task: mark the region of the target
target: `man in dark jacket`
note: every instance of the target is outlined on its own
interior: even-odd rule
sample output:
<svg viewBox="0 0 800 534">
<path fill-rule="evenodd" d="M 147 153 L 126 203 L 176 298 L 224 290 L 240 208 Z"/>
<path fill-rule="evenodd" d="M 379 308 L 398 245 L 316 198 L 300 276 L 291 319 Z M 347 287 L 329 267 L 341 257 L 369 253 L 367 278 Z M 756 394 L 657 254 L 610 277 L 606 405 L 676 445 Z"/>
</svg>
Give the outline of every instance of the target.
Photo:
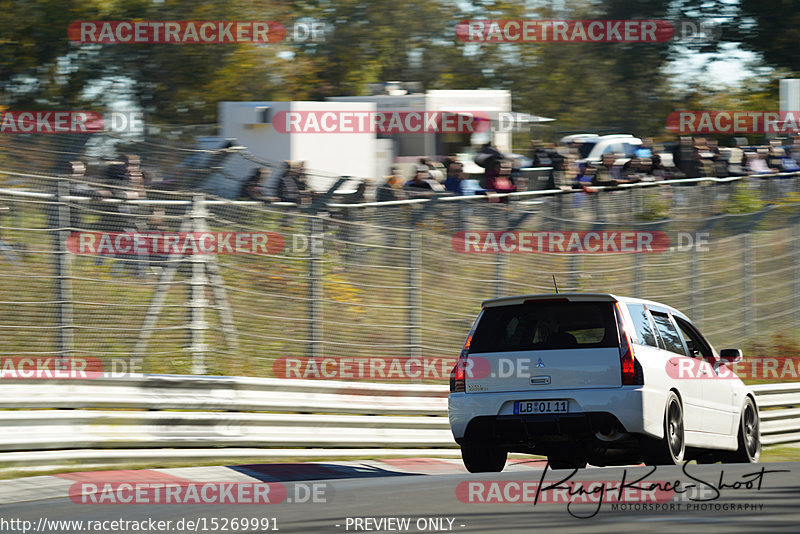
<svg viewBox="0 0 800 534">
<path fill-rule="evenodd" d="M 277 172 L 272 174 L 266 182 L 265 189 L 265 196 L 269 199 L 275 201 L 298 203 L 300 199 L 300 189 L 297 183 L 296 175 L 289 161 L 285 161 L 282 169 Z"/>
</svg>

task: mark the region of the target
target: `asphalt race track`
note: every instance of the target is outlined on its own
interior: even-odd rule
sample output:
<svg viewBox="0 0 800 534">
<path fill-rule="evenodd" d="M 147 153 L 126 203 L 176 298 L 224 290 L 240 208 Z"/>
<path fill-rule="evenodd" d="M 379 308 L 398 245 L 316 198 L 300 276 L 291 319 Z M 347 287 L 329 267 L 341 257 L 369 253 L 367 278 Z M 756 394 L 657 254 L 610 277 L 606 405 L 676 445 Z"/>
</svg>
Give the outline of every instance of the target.
<svg viewBox="0 0 800 534">
<path fill-rule="evenodd" d="M 279 504 L 78 504 L 66 496 L 0 505 L 0 530 L 3 534 L 21 532 L 21 521 L 31 521 L 28 532 L 35 532 L 41 519 L 108 521 L 102 530 L 67 528 L 38 530 L 55 534 L 79 532 L 277 532 L 287 533 L 402 532 L 528 533 L 533 532 L 732 532 L 800 532 L 800 464 L 790 463 L 688 465 L 652 468 L 644 466 L 582 469 L 576 472 L 545 470 L 543 462 L 510 466 L 501 474 L 471 474 L 428 470 L 428 474 L 413 474 L 403 470 L 340 466 L 330 471 L 267 465 L 230 468 L 261 481 L 283 484 L 287 494 Z M 606 481 L 610 485 L 624 480 L 628 487 L 642 478 L 660 497 L 654 499 L 628 493 L 625 502 L 597 502 L 597 494 L 588 495 L 575 488 L 601 488 L 576 482 Z M 136 520 L 171 521 L 168 527 L 148 529 L 112 528 L 111 520 Z M 136 471 L 94 473 L 94 477 L 135 477 Z M 471 498 L 525 500 L 529 502 L 477 503 L 467 502 Z M 544 480 L 535 505 L 536 484 Z M 569 506 L 563 499 L 579 499 Z"/>
</svg>

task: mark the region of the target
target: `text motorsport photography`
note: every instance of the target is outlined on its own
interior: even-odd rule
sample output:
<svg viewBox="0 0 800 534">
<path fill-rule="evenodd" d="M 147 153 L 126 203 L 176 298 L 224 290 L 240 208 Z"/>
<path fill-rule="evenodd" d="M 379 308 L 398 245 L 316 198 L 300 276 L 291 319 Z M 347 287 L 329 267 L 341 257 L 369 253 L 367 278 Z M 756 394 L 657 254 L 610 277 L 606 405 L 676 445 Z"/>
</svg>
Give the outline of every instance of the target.
<svg viewBox="0 0 800 534">
<path fill-rule="evenodd" d="M 722 466 L 714 476 L 701 475 L 686 461 L 681 467 L 681 473 L 677 478 L 672 470 L 669 476 L 657 475 L 660 468 L 656 466 L 646 468 L 643 473 L 638 470 L 635 475 L 631 475 L 626 467 L 618 478 L 585 480 L 577 479 L 578 469 L 567 469 L 567 475 L 551 471 L 548 463 L 538 480 L 465 480 L 456 484 L 455 495 L 459 501 L 466 504 L 524 504 L 530 506 L 553 504 L 565 505 L 570 516 L 580 519 L 591 519 L 607 507 L 610 511 L 637 512 L 751 512 L 763 510 L 764 504 L 756 502 L 717 502 L 722 496 L 757 497 L 760 491 L 768 489 L 767 474 L 791 472 L 785 469 L 768 469 L 762 466 L 740 475 L 727 474 Z"/>
</svg>

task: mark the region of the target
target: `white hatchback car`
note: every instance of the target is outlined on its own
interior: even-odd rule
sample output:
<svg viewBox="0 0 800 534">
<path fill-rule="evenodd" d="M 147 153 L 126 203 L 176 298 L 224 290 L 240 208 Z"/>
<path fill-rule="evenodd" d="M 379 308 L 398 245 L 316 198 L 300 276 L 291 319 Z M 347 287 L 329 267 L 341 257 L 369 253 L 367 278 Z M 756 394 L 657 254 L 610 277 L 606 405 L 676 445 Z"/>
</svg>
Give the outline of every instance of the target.
<svg viewBox="0 0 800 534">
<path fill-rule="evenodd" d="M 584 140 L 582 144 L 591 143 L 591 149 L 585 146 L 583 146 L 578 150 L 582 153 L 586 153 L 586 156 L 576 161 L 580 164 L 585 163 L 599 164 L 605 154 L 617 154 L 622 155 L 616 160 L 621 164 L 625 163 L 643 143 L 641 139 L 629 134 L 612 134 Z"/>
<path fill-rule="evenodd" d="M 678 464 L 694 458 L 700 463 L 721 461 L 757 462 L 760 456 L 759 417 L 754 395 L 733 372 L 729 365 L 742 360 L 740 349 L 725 349 L 718 354 L 683 313 L 660 303 L 606 294 L 565 293 L 508 297 L 485 301 L 450 377 L 449 418 L 454 438 L 461 447 L 464 464 L 470 472 L 502 471 L 509 451 L 546 455 L 553 468 L 635 464 Z"/>
</svg>

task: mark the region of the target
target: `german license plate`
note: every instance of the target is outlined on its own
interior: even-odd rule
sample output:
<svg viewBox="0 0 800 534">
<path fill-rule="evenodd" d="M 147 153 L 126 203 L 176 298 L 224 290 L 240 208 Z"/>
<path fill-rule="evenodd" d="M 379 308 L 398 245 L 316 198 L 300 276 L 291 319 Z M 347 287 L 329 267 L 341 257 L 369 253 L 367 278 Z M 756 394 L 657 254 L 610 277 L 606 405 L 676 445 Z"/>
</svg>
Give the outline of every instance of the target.
<svg viewBox="0 0 800 534">
<path fill-rule="evenodd" d="M 552 399 L 548 400 L 536 400 L 514 401 L 514 415 L 525 414 L 540 414 L 567 413 L 569 408 L 569 400 Z"/>
</svg>

